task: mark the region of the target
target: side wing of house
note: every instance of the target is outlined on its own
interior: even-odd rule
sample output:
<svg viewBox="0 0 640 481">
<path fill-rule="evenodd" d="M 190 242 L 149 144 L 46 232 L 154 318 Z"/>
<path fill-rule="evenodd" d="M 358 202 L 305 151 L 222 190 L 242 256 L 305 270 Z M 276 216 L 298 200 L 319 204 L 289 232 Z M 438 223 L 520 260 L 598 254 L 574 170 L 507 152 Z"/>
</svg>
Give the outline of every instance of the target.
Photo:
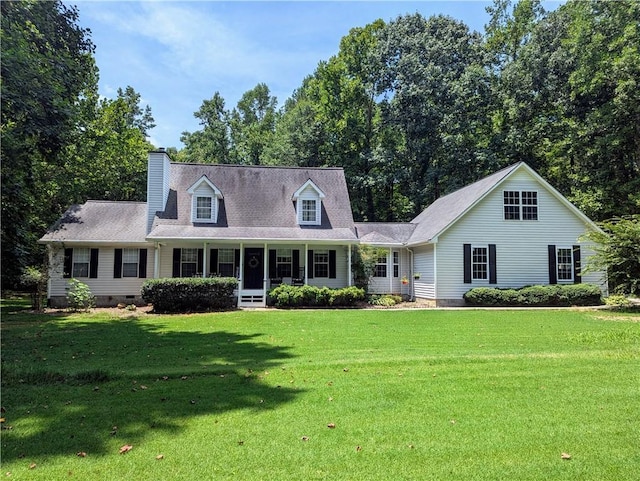
<svg viewBox="0 0 640 481">
<path fill-rule="evenodd" d="M 477 203 L 437 238 L 431 247 L 425 248 L 425 261 L 432 254 L 435 283 L 433 295 L 440 305 L 460 304 L 464 293 L 474 287 L 519 287 L 536 284 L 564 284 L 586 282 L 599 285 L 606 291 L 605 273 L 582 274 L 581 270 L 592 253 L 588 245 L 580 241 L 580 237 L 593 225 L 567 202 L 558 197 L 547 184 L 538 180 L 526 166 L 516 170 Z"/>
</svg>

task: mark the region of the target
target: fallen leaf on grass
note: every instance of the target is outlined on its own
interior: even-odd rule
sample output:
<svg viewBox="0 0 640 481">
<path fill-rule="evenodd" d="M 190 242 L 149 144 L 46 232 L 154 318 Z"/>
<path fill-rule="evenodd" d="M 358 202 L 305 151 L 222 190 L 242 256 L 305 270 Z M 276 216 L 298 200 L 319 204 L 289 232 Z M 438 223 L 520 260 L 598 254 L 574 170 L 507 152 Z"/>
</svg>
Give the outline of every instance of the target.
<svg viewBox="0 0 640 481">
<path fill-rule="evenodd" d="M 329 423 L 327 426 L 328 428 L 333 429 L 336 427 L 335 423 Z"/>
<path fill-rule="evenodd" d="M 164 459 L 164 455 L 162 454 L 158 454 L 160 455 L 157 455 L 155 459 L 157 460 L 161 460 Z"/>
<path fill-rule="evenodd" d="M 119 454 L 124 454 L 130 451 L 133 447 L 132 445 L 123 445 L 119 450 Z"/>
<path fill-rule="evenodd" d="M 86 452 L 78 452 L 75 454 L 79 457 L 82 457 L 83 458 L 87 456 Z"/>
<path fill-rule="evenodd" d="M 561 455 L 561 459 L 565 460 L 569 460 L 571 459 L 571 455 L 567 453 L 563 452 Z"/>
<path fill-rule="evenodd" d="M 360 452 L 362 449 L 362 447 L 358 445 L 357 447 L 356 445 L 356 452 Z"/>
<path fill-rule="evenodd" d="M 301 440 L 304 441 L 308 441 L 309 439 L 309 437 L 307 436 L 302 436 Z"/>
<path fill-rule="evenodd" d="M 29 469 L 35 469 L 37 465 L 35 464 L 37 463 L 32 463 L 29 465 Z"/>
</svg>

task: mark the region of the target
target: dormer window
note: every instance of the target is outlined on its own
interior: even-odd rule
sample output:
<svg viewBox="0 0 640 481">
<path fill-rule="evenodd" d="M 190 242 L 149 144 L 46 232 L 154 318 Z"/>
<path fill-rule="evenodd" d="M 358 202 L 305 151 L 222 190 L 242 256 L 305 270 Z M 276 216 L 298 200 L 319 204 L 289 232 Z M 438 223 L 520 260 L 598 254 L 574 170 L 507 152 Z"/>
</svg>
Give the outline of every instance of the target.
<svg viewBox="0 0 640 481">
<path fill-rule="evenodd" d="M 296 203 L 296 208 L 297 220 L 299 225 L 321 225 L 321 203 L 325 195 L 313 182 L 310 178 L 309 180 L 294 193 L 292 198 Z"/>
<path fill-rule="evenodd" d="M 204 175 L 198 181 L 189 188 L 187 192 L 192 195 L 192 200 L 191 219 L 193 223 L 217 223 L 219 207 L 219 200 L 223 198 L 221 191 Z"/>
</svg>

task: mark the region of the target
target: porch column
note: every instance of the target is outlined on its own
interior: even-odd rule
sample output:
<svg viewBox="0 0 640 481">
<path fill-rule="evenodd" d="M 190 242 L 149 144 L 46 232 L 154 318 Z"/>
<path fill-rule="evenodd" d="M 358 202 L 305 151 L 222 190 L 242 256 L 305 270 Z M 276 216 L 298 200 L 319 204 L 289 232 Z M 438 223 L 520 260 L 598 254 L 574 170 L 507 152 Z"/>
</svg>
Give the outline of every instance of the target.
<svg viewBox="0 0 640 481">
<path fill-rule="evenodd" d="M 305 244 L 305 254 L 304 258 L 305 262 L 304 279 L 304 283 L 305 285 L 308 284 L 308 271 L 309 267 L 308 262 L 308 244 Z"/>
<path fill-rule="evenodd" d="M 352 247 L 350 243 L 348 246 L 348 286 L 350 287 L 352 284 Z"/>
<path fill-rule="evenodd" d="M 268 278 L 268 262 L 269 256 L 268 245 L 266 242 L 264 245 L 263 260 L 264 258 L 263 265 L 263 289 L 265 297 L 266 300 L 266 298 Z"/>
<path fill-rule="evenodd" d="M 159 278 L 160 258 L 160 251 L 161 247 L 159 242 L 156 242 L 154 248 L 155 246 L 154 253 L 154 273 L 153 277 L 155 278 Z"/>
<path fill-rule="evenodd" d="M 205 278 L 207 277 L 207 268 L 208 264 L 207 259 L 207 246 L 208 246 L 207 242 L 204 242 L 203 251 L 203 268 L 202 277 Z"/>
</svg>

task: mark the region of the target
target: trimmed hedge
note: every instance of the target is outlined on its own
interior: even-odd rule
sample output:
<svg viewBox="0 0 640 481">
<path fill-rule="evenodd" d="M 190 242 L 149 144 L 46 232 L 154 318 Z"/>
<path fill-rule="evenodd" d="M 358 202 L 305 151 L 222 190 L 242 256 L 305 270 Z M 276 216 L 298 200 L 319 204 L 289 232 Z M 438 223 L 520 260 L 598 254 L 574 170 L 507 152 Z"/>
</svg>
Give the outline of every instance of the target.
<svg viewBox="0 0 640 481">
<path fill-rule="evenodd" d="M 531 306 L 585 306 L 600 305 L 602 301 L 600 287 L 590 284 L 572 284 L 570 285 L 537 285 L 514 289 L 491 288 L 483 287 L 474 288 L 466 292 L 463 297 L 467 304 L 477 306 L 522 307 Z"/>
<path fill-rule="evenodd" d="M 176 278 L 154 279 L 146 280 L 141 289 L 142 297 L 145 302 L 153 304 L 154 312 L 164 313 L 204 312 L 229 309 L 235 306 L 234 291 L 237 287 L 238 281 L 233 277 L 194 278 Z"/>
<path fill-rule="evenodd" d="M 353 306 L 358 302 L 364 300 L 365 296 L 365 290 L 354 286 L 337 289 L 333 289 L 326 287 L 318 287 L 306 285 L 302 286 L 294 286 L 282 284 L 276 287 L 269 292 L 269 304 L 280 308 L 287 307 L 318 307 L 341 306 Z"/>
</svg>

